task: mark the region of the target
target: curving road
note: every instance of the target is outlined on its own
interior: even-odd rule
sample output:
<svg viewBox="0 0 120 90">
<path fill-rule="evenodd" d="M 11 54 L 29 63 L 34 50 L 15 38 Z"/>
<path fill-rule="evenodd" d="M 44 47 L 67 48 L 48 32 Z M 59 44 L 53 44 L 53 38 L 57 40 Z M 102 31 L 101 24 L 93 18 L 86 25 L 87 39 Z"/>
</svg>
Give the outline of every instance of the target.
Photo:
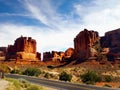
<svg viewBox="0 0 120 90">
<path fill-rule="evenodd" d="M 75 84 L 67 82 L 60 81 L 56 81 L 44 79 L 39 78 L 35 77 L 28 76 L 22 75 L 10 74 L 6 74 L 6 77 L 14 78 L 17 79 L 22 78 L 26 79 L 26 80 L 31 82 L 34 83 L 46 86 L 58 89 L 59 90 L 120 90 L 120 89 L 114 89 L 102 87 L 98 87 L 90 85 L 79 84 Z"/>
</svg>

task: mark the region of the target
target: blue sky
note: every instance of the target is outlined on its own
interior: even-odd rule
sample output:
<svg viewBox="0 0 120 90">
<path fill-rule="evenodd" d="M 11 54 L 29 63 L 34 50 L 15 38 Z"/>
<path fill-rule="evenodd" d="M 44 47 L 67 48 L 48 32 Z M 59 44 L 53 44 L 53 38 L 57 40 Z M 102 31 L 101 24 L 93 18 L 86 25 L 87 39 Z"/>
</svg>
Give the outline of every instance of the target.
<svg viewBox="0 0 120 90">
<path fill-rule="evenodd" d="M 56 50 L 59 51 L 63 51 L 70 47 L 74 47 L 74 45 L 73 40 L 78 33 L 85 28 L 89 29 L 90 30 L 94 30 L 99 32 L 100 36 L 103 36 L 105 32 L 115 29 L 120 28 L 120 0 L 0 0 L 0 46 L 6 46 L 9 44 L 14 44 L 14 40 L 22 35 L 27 37 L 31 37 L 37 40 L 37 50 L 40 52 Z"/>
</svg>

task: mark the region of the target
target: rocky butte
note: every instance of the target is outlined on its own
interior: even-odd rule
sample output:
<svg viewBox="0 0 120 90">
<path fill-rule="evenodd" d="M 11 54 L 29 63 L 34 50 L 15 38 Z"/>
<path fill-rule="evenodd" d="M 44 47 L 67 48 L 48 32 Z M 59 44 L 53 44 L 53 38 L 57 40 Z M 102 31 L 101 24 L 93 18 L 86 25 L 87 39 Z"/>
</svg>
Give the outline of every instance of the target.
<svg viewBox="0 0 120 90">
<path fill-rule="evenodd" d="M 79 33 L 74 39 L 74 53 L 73 58 L 79 60 L 79 62 L 80 62 L 84 61 L 90 57 L 96 57 L 98 55 L 97 51 L 95 47 L 99 42 L 100 38 L 98 32 L 92 30 L 88 31 L 89 30 L 85 29 Z"/>
<path fill-rule="evenodd" d="M 106 54 L 109 61 L 113 61 L 117 59 L 118 60 L 120 61 L 120 27 L 119 29 L 113 30 L 105 33 L 105 36 L 101 37 L 101 44 L 102 48 L 108 49 L 106 51 L 108 52 Z"/>
<path fill-rule="evenodd" d="M 5 60 L 5 58 L 7 51 L 7 47 L 0 47 L 0 60 Z"/>
<path fill-rule="evenodd" d="M 28 37 L 24 37 L 22 36 L 18 38 L 15 40 L 15 41 L 14 45 L 8 45 L 8 51 L 6 55 L 6 58 L 7 60 L 10 59 L 22 60 L 35 61 L 40 60 L 41 54 L 37 52 L 36 51 L 36 40 L 35 40 L 30 37 L 26 38 Z"/>
</svg>

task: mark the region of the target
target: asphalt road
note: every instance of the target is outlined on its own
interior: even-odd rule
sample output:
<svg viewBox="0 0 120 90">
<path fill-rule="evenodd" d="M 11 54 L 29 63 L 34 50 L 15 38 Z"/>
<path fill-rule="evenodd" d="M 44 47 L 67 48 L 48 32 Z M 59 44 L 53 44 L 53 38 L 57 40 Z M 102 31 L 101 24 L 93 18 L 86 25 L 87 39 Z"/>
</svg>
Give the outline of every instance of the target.
<svg viewBox="0 0 120 90">
<path fill-rule="evenodd" d="M 30 82 L 42 85 L 50 87 L 57 88 L 59 90 L 120 90 L 120 89 L 114 89 L 102 87 L 98 87 L 91 85 L 76 84 L 71 83 L 67 82 L 60 81 L 56 81 L 44 79 L 39 78 L 35 77 L 28 76 L 22 75 L 8 74 L 6 74 L 6 77 L 15 78 L 16 79 L 23 78 Z"/>
</svg>

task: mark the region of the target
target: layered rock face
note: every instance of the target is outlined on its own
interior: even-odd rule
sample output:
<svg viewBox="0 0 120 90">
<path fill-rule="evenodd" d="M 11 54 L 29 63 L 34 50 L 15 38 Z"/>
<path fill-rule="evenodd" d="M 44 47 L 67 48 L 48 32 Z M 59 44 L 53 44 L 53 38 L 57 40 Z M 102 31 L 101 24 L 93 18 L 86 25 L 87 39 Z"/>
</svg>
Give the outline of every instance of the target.
<svg viewBox="0 0 120 90">
<path fill-rule="evenodd" d="M 38 53 L 36 51 L 36 40 L 35 40 L 30 37 L 26 38 L 28 37 L 24 37 L 22 36 L 17 39 L 15 41 L 14 45 L 10 45 L 8 46 L 8 50 L 6 58 L 9 59 L 16 59 L 17 58 L 25 60 L 33 60 L 40 59 L 40 57 L 36 57 L 41 55 L 39 54 L 38 56 Z"/>
<path fill-rule="evenodd" d="M 77 59 L 82 59 L 80 60 L 85 59 L 86 59 L 92 56 L 93 57 L 97 55 L 97 52 L 94 47 L 99 41 L 100 37 L 99 38 L 98 32 L 94 31 L 90 30 L 92 31 L 88 31 L 87 29 L 84 29 L 84 31 L 81 31 L 76 37 L 75 39 L 74 37 L 74 57 Z"/>
<path fill-rule="evenodd" d="M 108 57 L 109 60 L 114 60 L 115 58 L 119 58 L 120 56 L 120 29 L 115 29 L 117 30 L 110 31 L 105 33 L 105 36 L 101 38 L 101 44 L 103 48 L 107 48 L 108 50 L 108 52 L 106 53 Z"/>
</svg>

